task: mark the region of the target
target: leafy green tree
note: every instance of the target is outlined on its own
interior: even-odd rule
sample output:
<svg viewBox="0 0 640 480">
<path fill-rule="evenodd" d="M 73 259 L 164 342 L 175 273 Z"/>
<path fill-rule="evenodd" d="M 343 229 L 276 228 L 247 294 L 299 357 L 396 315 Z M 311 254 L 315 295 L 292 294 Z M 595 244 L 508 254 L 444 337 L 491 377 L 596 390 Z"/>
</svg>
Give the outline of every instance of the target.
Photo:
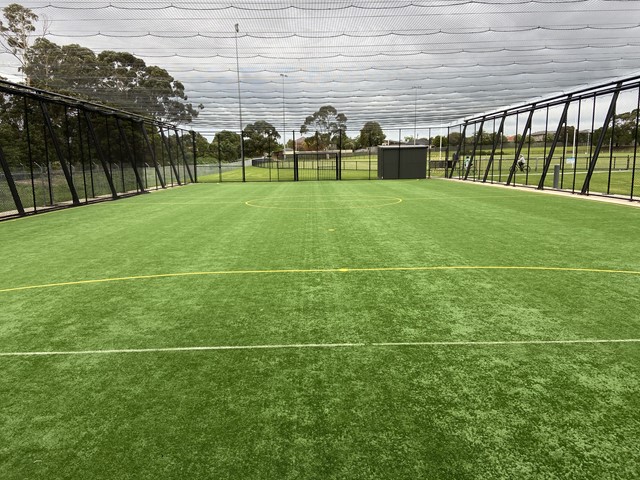
<svg viewBox="0 0 640 480">
<path fill-rule="evenodd" d="M 23 128 L 23 114 L 22 110 L 23 106 L 21 99 L 16 96 L 0 94 L 0 142 L 6 159 L 10 165 L 16 165 L 26 161 L 26 151 L 24 147 Z"/>
<path fill-rule="evenodd" d="M 473 138 L 473 142 L 478 141 L 478 146 L 485 145 L 491 145 L 492 143 L 492 139 L 494 138 L 494 134 L 489 132 L 483 131 L 477 131 Z"/>
<path fill-rule="evenodd" d="M 374 121 L 370 121 L 365 123 L 358 136 L 355 142 L 355 148 L 366 148 L 368 147 L 382 145 L 386 137 L 379 123 Z"/>
<path fill-rule="evenodd" d="M 316 151 L 327 148 L 322 146 L 322 141 L 318 132 L 315 134 L 305 138 L 303 145 L 299 146 L 301 151 Z"/>
<path fill-rule="evenodd" d="M 341 129 L 344 133 L 347 128 L 347 118 L 343 113 L 338 113 L 336 109 L 329 105 L 321 107 L 318 111 L 306 118 L 304 123 L 300 128 L 300 134 L 313 133 L 318 133 L 307 140 L 307 144 L 313 144 L 316 150 L 327 149 L 331 143 L 336 143 Z"/>
<path fill-rule="evenodd" d="M 13 2 L 2 9 L 5 20 L 5 22 L 0 21 L 0 45 L 5 52 L 10 54 L 16 58 L 20 63 L 19 70 L 24 72 L 28 64 L 28 58 L 27 53 L 30 46 L 31 38 L 36 30 L 34 23 L 38 21 L 39 17 L 31 10 Z M 26 85 L 30 84 L 28 74 L 26 77 Z M 47 27 L 46 22 L 42 33 L 46 32 Z"/>
<path fill-rule="evenodd" d="M 87 99 L 99 89 L 99 81 L 97 58 L 93 51 L 77 44 L 60 46 L 44 38 L 38 38 L 27 53 L 27 66 L 25 70 L 32 86 L 43 89 Z"/>
<path fill-rule="evenodd" d="M 487 136 L 483 141 L 483 145 L 487 146 L 493 146 L 494 143 L 496 138 L 498 138 L 498 143 L 497 147 L 499 148 L 502 142 L 503 143 L 504 143 L 508 141 L 506 136 L 502 135 L 498 137 L 496 132 L 492 132 L 487 134 Z"/>
<path fill-rule="evenodd" d="M 442 136 L 442 137 L 439 135 L 431 138 L 431 145 L 435 148 L 439 148 L 441 144 L 441 139 L 442 141 L 442 148 L 446 148 L 448 145 L 449 140 L 446 136 Z"/>
<path fill-rule="evenodd" d="M 226 163 L 236 161 L 240 159 L 240 135 L 234 132 L 227 130 L 216 133 L 210 147 L 210 151 L 216 160 L 220 159 L 221 162 Z"/>
<path fill-rule="evenodd" d="M 28 62 L 25 71 L 31 80 L 33 86 L 104 103 L 127 111 L 169 122 L 190 123 L 197 115 L 199 106 L 195 108 L 192 104 L 188 103 L 183 84 L 170 76 L 166 70 L 156 66 L 147 66 L 144 61 L 127 52 L 104 51 L 97 56 L 89 49 L 76 44 L 61 46 L 40 37 L 28 51 Z"/>
<path fill-rule="evenodd" d="M 579 144 L 588 144 L 590 140 L 591 136 L 591 132 L 585 131 L 579 131 L 577 136 L 577 140 Z"/>
<path fill-rule="evenodd" d="M 275 127 L 266 121 L 261 120 L 246 126 L 244 129 L 245 144 L 244 142 L 245 156 L 252 157 L 262 156 L 271 152 L 278 148 L 277 140 L 280 136 Z"/>
<path fill-rule="evenodd" d="M 636 135 L 636 121 L 638 114 L 638 110 L 634 108 L 634 110 L 616 115 L 614 137 L 614 143 L 616 147 L 633 145 L 639 141 Z"/>
<path fill-rule="evenodd" d="M 352 150 L 355 148 L 356 142 L 355 140 L 347 136 L 345 132 L 342 132 L 342 137 L 341 142 L 336 142 L 338 147 L 341 147 L 342 150 Z"/>
<path fill-rule="evenodd" d="M 456 146 L 456 147 L 460 144 L 462 136 L 460 132 L 450 132 L 448 136 L 448 144 L 451 146 Z"/>
<path fill-rule="evenodd" d="M 211 157 L 210 144 L 208 140 L 200 133 L 196 131 L 195 135 L 196 151 L 196 159 L 199 160 L 207 157 Z"/>
</svg>

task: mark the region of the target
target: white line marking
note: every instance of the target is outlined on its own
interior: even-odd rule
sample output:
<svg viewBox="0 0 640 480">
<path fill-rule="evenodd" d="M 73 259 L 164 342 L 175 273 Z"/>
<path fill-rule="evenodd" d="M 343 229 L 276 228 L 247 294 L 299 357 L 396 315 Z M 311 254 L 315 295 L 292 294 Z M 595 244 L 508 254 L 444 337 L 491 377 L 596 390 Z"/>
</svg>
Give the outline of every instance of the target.
<svg viewBox="0 0 640 480">
<path fill-rule="evenodd" d="M 323 348 L 385 347 L 414 346 L 500 346 L 521 345 L 552 345 L 563 344 L 567 345 L 584 344 L 607 344 L 640 343 L 640 339 L 587 339 L 565 340 L 525 340 L 503 341 L 443 341 L 421 342 L 394 342 L 372 343 L 339 343 L 317 344 L 284 344 L 264 345 L 210 346 L 150 348 L 97 350 L 65 351 L 4 352 L 0 352 L 0 357 L 41 356 L 97 355 L 102 354 L 151 353 L 180 352 L 205 351 L 242 350 L 257 350 Z"/>
<path fill-rule="evenodd" d="M 396 342 L 374 343 L 370 345 L 377 346 L 490 346 L 513 345 L 536 345 L 559 344 L 597 344 L 620 343 L 640 343 L 640 339 L 577 339 L 575 340 L 525 340 L 503 341 L 444 341 L 422 342 Z"/>
<path fill-rule="evenodd" d="M 179 347 L 155 348 L 120 349 L 98 350 L 68 351 L 50 351 L 28 352 L 0 352 L 0 357 L 19 356 L 43 356 L 66 355 L 85 355 L 108 354 L 137 353 L 178 352 L 201 351 L 240 350 L 279 349 L 323 348 L 330 348 L 353 347 L 364 346 L 364 343 L 334 343 L 330 344 L 285 344 L 265 345 L 211 346 Z"/>
</svg>

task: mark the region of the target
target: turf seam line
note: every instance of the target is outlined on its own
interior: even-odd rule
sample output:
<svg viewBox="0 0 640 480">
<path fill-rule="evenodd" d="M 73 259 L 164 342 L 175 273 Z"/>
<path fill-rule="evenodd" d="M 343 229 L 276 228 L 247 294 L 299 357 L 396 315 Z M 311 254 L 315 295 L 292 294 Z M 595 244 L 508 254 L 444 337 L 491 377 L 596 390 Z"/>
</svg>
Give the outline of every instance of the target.
<svg viewBox="0 0 640 480">
<path fill-rule="evenodd" d="M 135 280 L 198 276 L 248 275 L 253 274 L 280 274 L 303 273 L 334 273 L 367 272 L 394 272 L 464 270 L 513 270 L 536 271 L 547 271 L 618 274 L 635 275 L 640 275 L 640 271 L 626 270 L 582 268 L 574 267 L 515 266 L 419 266 L 417 267 L 379 267 L 363 268 L 353 267 L 318 269 L 289 269 L 255 270 L 204 271 L 200 272 L 184 272 L 130 276 L 62 282 L 14 287 L 0 289 L 0 293 L 67 286 Z"/>
<path fill-rule="evenodd" d="M 333 343 L 323 344 L 319 343 L 305 344 L 244 345 L 232 346 L 205 346 L 183 347 L 148 348 L 115 349 L 101 350 L 65 351 L 4 352 L 0 352 L 0 357 L 52 356 L 92 355 L 107 354 L 153 353 L 213 351 L 240 350 L 262 350 L 295 349 L 349 348 L 366 347 L 396 347 L 411 346 L 415 347 L 464 346 L 470 347 L 495 346 L 542 345 L 608 344 L 640 343 L 640 339 L 578 339 L 574 340 L 524 340 L 502 341 L 443 341 L 421 342 L 394 342 L 372 343 Z"/>
</svg>

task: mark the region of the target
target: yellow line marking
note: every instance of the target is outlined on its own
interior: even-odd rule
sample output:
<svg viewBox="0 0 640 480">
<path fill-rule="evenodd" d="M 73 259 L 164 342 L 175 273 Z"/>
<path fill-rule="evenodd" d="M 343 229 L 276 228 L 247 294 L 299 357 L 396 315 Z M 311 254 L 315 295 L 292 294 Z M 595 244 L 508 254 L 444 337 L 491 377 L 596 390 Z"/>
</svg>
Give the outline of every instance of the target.
<svg viewBox="0 0 640 480">
<path fill-rule="evenodd" d="M 191 272 L 184 272 L 142 275 L 97 279 L 63 282 L 15 287 L 0 289 L 0 293 L 36 289 L 40 289 L 65 286 L 103 283 L 134 280 L 181 277 L 265 274 L 321 273 L 371 272 L 394 272 L 464 270 L 511 270 L 534 271 L 548 271 L 615 274 L 640 275 L 640 271 L 607 269 L 600 269 L 569 267 L 517 266 L 462 266 L 428 266 L 406 267 L 337 268 L 319 269 L 284 269 L 213 271 Z"/>
</svg>

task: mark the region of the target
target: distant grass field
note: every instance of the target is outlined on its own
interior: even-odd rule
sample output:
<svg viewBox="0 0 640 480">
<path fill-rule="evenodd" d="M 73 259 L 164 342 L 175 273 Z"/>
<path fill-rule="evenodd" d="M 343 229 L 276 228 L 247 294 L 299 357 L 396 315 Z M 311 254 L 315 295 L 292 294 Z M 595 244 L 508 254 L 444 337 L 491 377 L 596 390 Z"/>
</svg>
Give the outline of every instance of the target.
<svg viewBox="0 0 640 480">
<path fill-rule="evenodd" d="M 608 152 L 603 152 L 599 158 L 590 185 L 589 193 L 611 195 L 630 196 L 633 188 L 634 197 L 640 196 L 640 161 L 636 162 L 634 176 L 633 149 L 615 151 L 615 158 L 611 159 Z M 344 156 L 342 162 L 342 180 L 368 180 L 377 178 L 377 156 L 373 153 L 370 158 L 366 155 Z M 588 153 L 580 153 L 574 173 L 574 165 L 564 162 L 559 183 L 561 189 L 569 191 L 580 191 L 585 180 L 589 158 Z M 245 178 L 247 182 L 265 181 L 293 181 L 293 169 L 290 163 L 280 167 L 275 161 L 270 167 L 245 167 Z M 512 183 L 537 186 L 543 169 L 545 156 L 543 147 L 534 147 L 530 152 L 525 150 L 530 168 L 529 174 L 518 171 Z M 501 160 L 498 152 L 487 179 L 488 182 L 506 182 L 513 162 L 514 149 L 504 149 Z M 218 173 L 199 176 L 199 182 L 221 182 L 242 181 L 242 169 L 238 167 Z M 483 180 L 489 157 L 486 153 L 477 156 L 469 176 L 469 180 Z M 431 150 L 428 156 L 432 162 L 426 174 L 433 178 L 444 178 L 448 172 L 443 168 L 437 168 L 435 162 L 446 157 L 439 157 L 439 152 Z M 545 188 L 553 188 L 553 165 L 563 165 L 563 151 L 559 147 L 554 154 L 549 172 L 545 180 Z M 313 171 L 301 170 L 301 179 L 317 179 Z M 464 175 L 463 161 L 459 164 L 453 176 L 457 178 Z M 609 179 L 609 166 L 611 162 L 611 179 Z M 570 152 L 566 151 L 564 156 L 569 158 Z"/>
<path fill-rule="evenodd" d="M 243 478 L 313 479 L 637 478 L 640 467 L 640 208 L 443 180 L 408 181 L 244 183 L 200 184 L 0 223 L 0 475 L 1 479 L 60 478 L 72 479 Z"/>
</svg>

